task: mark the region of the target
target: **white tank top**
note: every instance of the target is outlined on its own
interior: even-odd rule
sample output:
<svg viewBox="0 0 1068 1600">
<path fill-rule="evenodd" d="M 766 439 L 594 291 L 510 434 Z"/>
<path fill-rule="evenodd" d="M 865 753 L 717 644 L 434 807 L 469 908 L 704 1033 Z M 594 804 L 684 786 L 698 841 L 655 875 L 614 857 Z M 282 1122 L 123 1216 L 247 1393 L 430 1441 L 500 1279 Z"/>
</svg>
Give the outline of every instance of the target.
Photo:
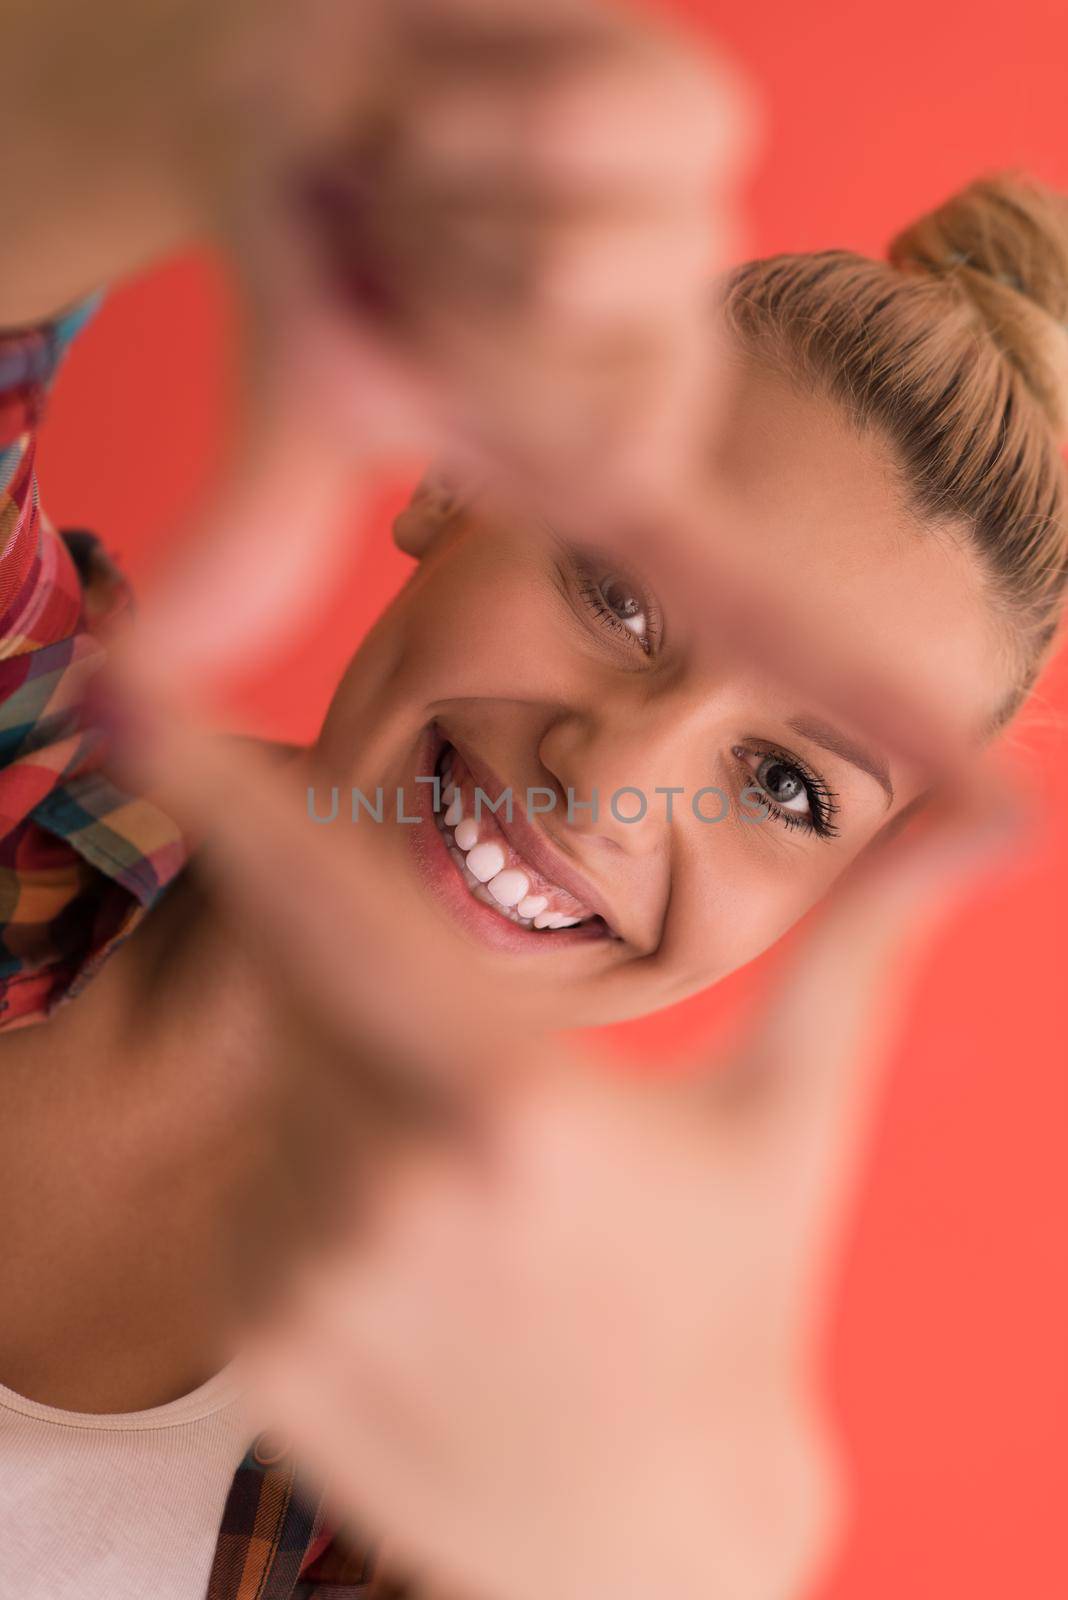
<svg viewBox="0 0 1068 1600">
<path fill-rule="evenodd" d="M 222 1514 L 234 1473 L 252 1438 L 231 1367 L 182 1399 L 148 1411 L 111 1415 L 66 1412 L 27 1400 L 0 1385 L 0 1600 L 204 1600 Z"/>
</svg>

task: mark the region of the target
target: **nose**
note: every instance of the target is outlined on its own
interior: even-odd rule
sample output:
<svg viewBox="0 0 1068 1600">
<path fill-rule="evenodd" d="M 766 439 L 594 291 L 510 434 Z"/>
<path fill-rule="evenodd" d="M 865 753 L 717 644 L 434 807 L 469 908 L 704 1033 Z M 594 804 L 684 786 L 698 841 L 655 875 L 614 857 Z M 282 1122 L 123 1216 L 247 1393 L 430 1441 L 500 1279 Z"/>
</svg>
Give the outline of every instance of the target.
<svg viewBox="0 0 1068 1600">
<path fill-rule="evenodd" d="M 554 720 L 539 742 L 539 759 L 558 787 L 556 814 L 567 832 L 581 838 L 585 844 L 623 850 L 632 855 L 648 854 L 664 847 L 668 827 L 684 801 L 695 742 L 701 743 L 695 724 L 701 715 L 699 707 L 669 706 L 659 699 L 638 705 L 568 711 Z"/>
</svg>

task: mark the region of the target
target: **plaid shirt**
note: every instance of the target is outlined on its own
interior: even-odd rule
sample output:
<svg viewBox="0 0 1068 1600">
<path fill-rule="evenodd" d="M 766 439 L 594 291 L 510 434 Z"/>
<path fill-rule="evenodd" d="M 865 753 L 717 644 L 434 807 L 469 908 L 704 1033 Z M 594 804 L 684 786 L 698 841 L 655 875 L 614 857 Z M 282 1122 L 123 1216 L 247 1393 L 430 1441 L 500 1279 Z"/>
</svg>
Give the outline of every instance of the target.
<svg viewBox="0 0 1068 1600">
<path fill-rule="evenodd" d="M 35 434 L 54 374 L 75 334 L 95 309 L 91 301 L 50 326 L 0 336 L 0 1031 L 38 1023 L 82 989 L 122 939 L 131 933 L 181 871 L 187 855 L 177 825 L 146 798 L 125 792 L 106 774 L 107 741 L 87 711 L 86 688 L 104 660 L 103 633 L 130 609 L 130 590 L 94 535 L 82 532 L 57 534 L 40 509 L 35 472 Z M 289 1453 L 261 1434 L 236 1472 L 225 1507 L 205 1600 L 403 1600 L 409 1591 L 376 1574 L 370 1554 L 356 1542 L 337 1538 L 325 1523 L 320 1497 L 302 1488 Z"/>
<path fill-rule="evenodd" d="M 326 1526 L 320 1501 L 301 1489 L 292 1458 L 270 1435 L 261 1435 L 253 1444 L 236 1474 L 226 1503 L 206 1600 L 413 1600 L 413 1591 L 387 1574 L 377 1574 L 372 1553 L 355 1538 L 337 1536 Z"/>
<path fill-rule="evenodd" d="M 40 509 L 35 473 L 36 431 L 52 377 L 73 335 L 92 311 L 90 303 L 47 328 L 0 337 L 0 1027 L 8 1029 L 40 1022 L 83 987 L 121 938 L 129 934 L 180 871 L 186 856 L 176 824 L 144 798 L 123 792 L 106 774 L 107 739 L 86 717 L 86 689 L 105 658 L 100 635 L 130 608 L 129 590 L 97 540 L 87 533 L 58 535 Z"/>
</svg>

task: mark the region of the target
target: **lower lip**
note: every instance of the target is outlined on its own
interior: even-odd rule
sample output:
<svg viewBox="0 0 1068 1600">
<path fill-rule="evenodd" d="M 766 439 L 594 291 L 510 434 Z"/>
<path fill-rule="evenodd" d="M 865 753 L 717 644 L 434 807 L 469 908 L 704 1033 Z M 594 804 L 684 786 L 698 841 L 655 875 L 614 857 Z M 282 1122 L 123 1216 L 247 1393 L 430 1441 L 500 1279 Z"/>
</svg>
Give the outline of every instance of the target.
<svg viewBox="0 0 1068 1600">
<path fill-rule="evenodd" d="M 531 930 L 514 923 L 472 897 L 450 857 L 433 810 L 433 784 L 413 784 L 405 787 L 411 805 L 411 790 L 416 791 L 412 814 L 420 819 L 409 827 L 409 837 L 419 874 L 434 898 L 444 907 L 464 931 L 491 949 L 541 955 L 610 942 L 600 921 L 568 929 Z M 435 772 L 445 740 L 431 727 L 419 742 L 413 776 L 428 776 Z"/>
</svg>

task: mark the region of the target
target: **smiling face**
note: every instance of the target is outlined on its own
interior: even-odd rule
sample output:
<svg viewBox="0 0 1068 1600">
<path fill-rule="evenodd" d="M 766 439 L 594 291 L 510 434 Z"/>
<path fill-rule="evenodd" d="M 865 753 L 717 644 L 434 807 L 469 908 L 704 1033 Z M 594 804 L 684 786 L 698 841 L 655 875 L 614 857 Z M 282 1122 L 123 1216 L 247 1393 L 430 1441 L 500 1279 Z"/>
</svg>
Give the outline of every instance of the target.
<svg viewBox="0 0 1068 1600">
<path fill-rule="evenodd" d="M 686 615 L 672 615 L 645 575 L 494 518 L 475 503 L 440 525 L 413 510 L 406 525 L 430 534 L 418 571 L 359 650 L 335 696 L 316 752 L 332 784 L 358 788 L 373 802 L 380 785 L 387 799 L 376 833 L 376 847 L 424 886 L 426 912 L 487 967 L 523 971 L 549 1025 L 593 1024 L 643 1014 L 705 988 L 766 949 L 819 899 L 848 864 L 919 793 L 920 781 L 749 662 L 711 663 Z M 980 729 L 1004 695 L 1011 666 L 971 554 L 946 532 L 919 529 L 903 506 L 886 449 L 850 430 L 831 405 L 751 368 L 740 386 L 721 448 L 720 474 L 738 526 L 727 531 L 779 556 L 819 612 L 861 621 L 885 663 L 908 662 L 913 680 L 947 686 L 968 726 Z M 494 801 L 510 789 L 514 809 L 474 816 L 476 786 Z M 441 813 L 432 813 L 432 785 L 414 781 L 437 772 L 445 788 Z M 417 825 L 398 821 L 392 797 L 399 786 Z"/>
</svg>

